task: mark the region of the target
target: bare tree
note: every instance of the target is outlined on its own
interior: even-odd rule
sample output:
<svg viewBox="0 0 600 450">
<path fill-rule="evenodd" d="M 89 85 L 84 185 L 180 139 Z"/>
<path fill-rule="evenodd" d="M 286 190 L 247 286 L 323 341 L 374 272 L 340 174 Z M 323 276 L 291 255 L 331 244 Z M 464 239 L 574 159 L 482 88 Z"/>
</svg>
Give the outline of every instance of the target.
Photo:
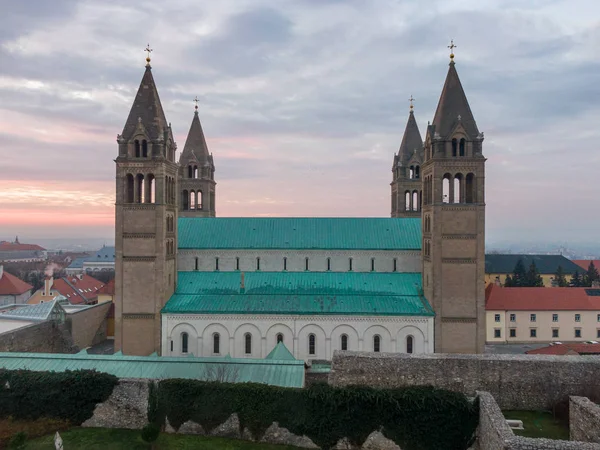
<svg viewBox="0 0 600 450">
<path fill-rule="evenodd" d="M 231 364 L 207 364 L 204 369 L 202 376 L 203 379 L 207 381 L 227 382 L 232 383 L 238 381 L 239 377 L 239 368 Z"/>
</svg>

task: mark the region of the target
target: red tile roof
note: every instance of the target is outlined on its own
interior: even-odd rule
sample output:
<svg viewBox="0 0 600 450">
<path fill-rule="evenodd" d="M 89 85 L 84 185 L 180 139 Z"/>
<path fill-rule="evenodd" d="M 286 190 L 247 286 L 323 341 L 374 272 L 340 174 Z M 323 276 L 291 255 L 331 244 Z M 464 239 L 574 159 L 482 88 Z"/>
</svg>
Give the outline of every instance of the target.
<svg viewBox="0 0 600 450">
<path fill-rule="evenodd" d="M 66 297 L 71 304 L 88 303 L 97 299 L 98 292 L 103 286 L 102 282 L 86 274 L 76 276 L 71 276 L 55 279 L 53 283 L 52 290 L 58 291 L 62 295 Z"/>
<path fill-rule="evenodd" d="M 502 287 L 491 283 L 486 289 L 486 310 L 551 310 L 555 311 L 566 310 L 600 310 L 600 296 L 588 295 L 589 288 L 570 288 Z"/>
<path fill-rule="evenodd" d="M 108 282 L 108 283 L 98 290 L 98 294 L 110 295 L 114 295 L 115 293 L 115 280 L 113 279 Z"/>
<path fill-rule="evenodd" d="M 20 295 L 24 293 L 33 289 L 33 286 L 23 281 L 17 277 L 3 270 L 0 280 L 0 295 Z"/>
<path fill-rule="evenodd" d="M 600 260 L 573 260 L 571 261 L 581 267 L 586 272 L 591 262 L 593 261 L 595 267 L 600 270 Z"/>
<path fill-rule="evenodd" d="M 541 348 L 527 351 L 526 354 L 554 355 L 564 355 L 587 354 L 600 354 L 600 344 L 573 343 L 575 344 L 556 344 Z"/>
<path fill-rule="evenodd" d="M 16 243 L 5 241 L 0 241 L 0 251 L 43 251 L 47 250 L 38 245 L 34 244 L 26 244 Z"/>
</svg>

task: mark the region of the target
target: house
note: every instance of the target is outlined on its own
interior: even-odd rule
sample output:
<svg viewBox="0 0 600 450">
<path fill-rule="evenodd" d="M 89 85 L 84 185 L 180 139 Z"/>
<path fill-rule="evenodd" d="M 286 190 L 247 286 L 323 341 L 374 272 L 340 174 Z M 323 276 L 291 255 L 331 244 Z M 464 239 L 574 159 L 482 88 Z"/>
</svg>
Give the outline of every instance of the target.
<svg viewBox="0 0 600 450">
<path fill-rule="evenodd" d="M 72 274 L 85 273 L 90 274 L 105 271 L 115 271 L 115 246 L 104 246 L 92 255 L 78 257 L 71 262 L 71 263 L 66 269 L 67 274 Z"/>
<path fill-rule="evenodd" d="M 591 340 L 600 338 L 600 288 L 567 288 L 505 287 L 491 284 L 486 287 L 486 344 L 509 343 L 541 343 L 557 341 L 582 343 Z"/>
<path fill-rule="evenodd" d="M 579 273 L 583 273 L 587 271 L 589 267 L 590 263 L 592 263 L 593 261 L 594 266 L 598 269 L 600 269 L 600 260 L 572 260 L 572 262 L 579 266 L 581 268 Z"/>
<path fill-rule="evenodd" d="M 35 244 L 23 244 L 19 242 L 18 235 L 14 242 L 4 241 L 0 241 L 0 262 L 21 262 L 44 261 L 47 257 L 47 252 L 45 248 Z"/>
<path fill-rule="evenodd" d="M 518 260 L 522 260 L 526 270 L 534 263 L 543 280 L 545 287 L 553 287 L 554 276 L 560 266 L 568 281 L 571 275 L 577 271 L 582 274 L 582 269 L 574 262 L 561 255 L 539 255 L 517 254 L 485 254 L 485 279 L 486 285 L 494 283 L 503 285 L 507 275 L 512 275 Z"/>
<path fill-rule="evenodd" d="M 5 271 L 2 265 L 0 265 L 0 306 L 14 304 L 25 304 L 30 297 L 33 286 L 23 281 L 17 277 Z"/>
<path fill-rule="evenodd" d="M 526 354 L 545 355 L 600 355 L 600 344 L 596 341 L 590 341 L 585 343 L 558 343 L 558 342 L 550 344 L 549 346 L 527 351 Z"/>
<path fill-rule="evenodd" d="M 60 278 L 47 277 L 44 283 L 44 287 L 34 293 L 28 301 L 29 304 L 34 304 L 52 300 L 59 294 L 63 296 L 72 304 L 94 304 L 98 303 L 98 292 L 105 284 L 86 274 L 73 275 Z"/>
</svg>

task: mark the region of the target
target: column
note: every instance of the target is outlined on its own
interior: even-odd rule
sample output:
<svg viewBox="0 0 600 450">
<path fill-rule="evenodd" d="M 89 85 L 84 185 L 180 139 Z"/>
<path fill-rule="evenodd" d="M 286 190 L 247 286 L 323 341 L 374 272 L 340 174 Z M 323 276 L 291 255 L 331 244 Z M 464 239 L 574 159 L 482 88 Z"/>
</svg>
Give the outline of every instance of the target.
<svg viewBox="0 0 600 450">
<path fill-rule="evenodd" d="M 229 353 L 231 357 L 237 357 L 234 350 L 235 350 L 234 346 L 235 344 L 234 340 L 234 336 L 230 336 L 229 343 Z"/>
<path fill-rule="evenodd" d="M 448 203 L 454 203 L 454 178 L 450 178 L 449 181 L 448 201 Z M 442 181 L 442 185 L 443 187 L 443 183 Z"/>
<path fill-rule="evenodd" d="M 261 354 L 258 356 L 261 358 L 265 358 L 267 354 L 267 341 L 266 336 L 263 336 L 261 339 Z"/>
<path fill-rule="evenodd" d="M 327 337 L 325 341 L 325 346 L 326 354 L 325 358 L 329 360 L 331 360 L 333 355 L 332 356 L 332 352 L 331 347 L 332 347 L 331 342 L 331 338 L 329 337 Z"/>
</svg>

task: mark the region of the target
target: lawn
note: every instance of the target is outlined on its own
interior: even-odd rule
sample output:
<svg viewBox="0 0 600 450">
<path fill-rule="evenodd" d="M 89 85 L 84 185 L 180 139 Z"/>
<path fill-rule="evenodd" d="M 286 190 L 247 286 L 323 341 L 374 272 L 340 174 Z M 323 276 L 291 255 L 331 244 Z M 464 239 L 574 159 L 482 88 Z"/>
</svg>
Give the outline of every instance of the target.
<svg viewBox="0 0 600 450">
<path fill-rule="evenodd" d="M 130 450 L 146 450 L 151 447 L 140 438 L 140 431 L 134 430 L 95 428 L 74 428 L 60 433 L 65 450 L 93 449 Z M 155 450 L 166 450 L 170 449 L 185 450 L 212 450 L 216 449 L 229 450 L 297 450 L 297 447 L 253 443 L 246 441 L 218 438 L 189 435 L 168 434 L 162 433 L 155 444 Z M 54 450 L 53 435 L 30 440 L 24 448 L 26 450 Z"/>
<path fill-rule="evenodd" d="M 534 438 L 543 438 L 569 440 L 569 431 L 568 424 L 564 422 L 554 418 L 550 412 L 542 411 L 502 411 L 506 419 L 522 420 L 523 424 L 524 430 L 512 430 L 516 435 Z"/>
</svg>

